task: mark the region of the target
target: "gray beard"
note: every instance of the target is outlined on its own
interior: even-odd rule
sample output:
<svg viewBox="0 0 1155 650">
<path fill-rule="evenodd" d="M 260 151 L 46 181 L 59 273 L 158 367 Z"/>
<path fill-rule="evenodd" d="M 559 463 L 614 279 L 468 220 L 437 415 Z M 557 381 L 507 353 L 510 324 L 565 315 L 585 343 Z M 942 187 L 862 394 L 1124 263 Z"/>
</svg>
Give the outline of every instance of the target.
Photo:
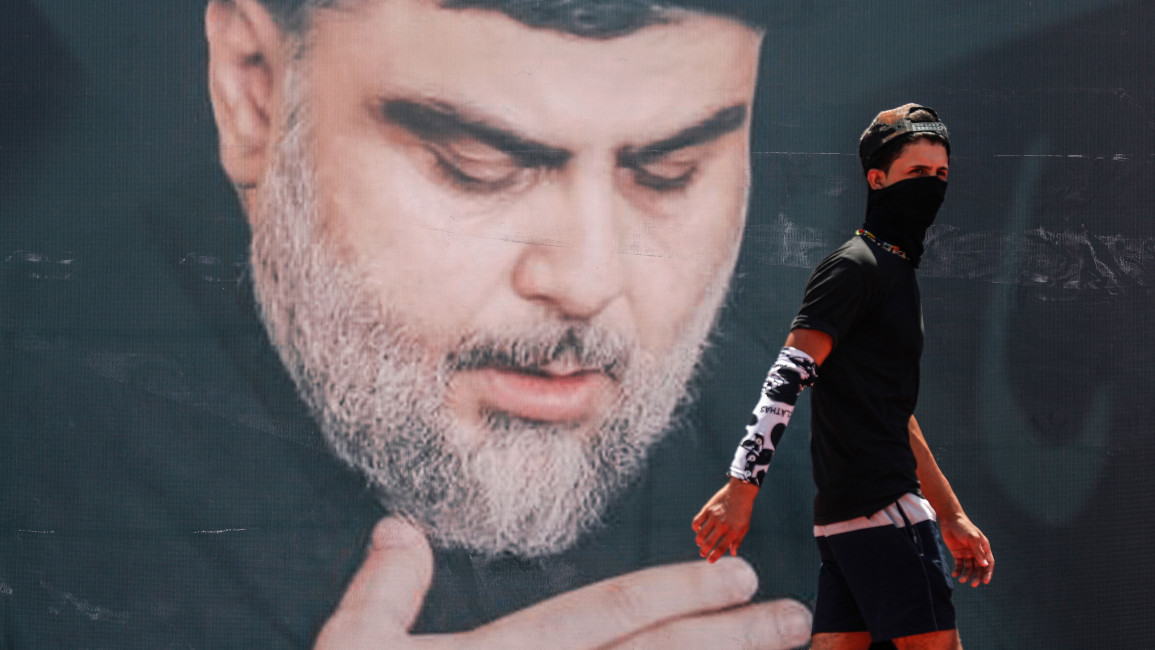
<svg viewBox="0 0 1155 650">
<path fill-rule="evenodd" d="M 439 546 L 492 555 L 507 553 L 529 558 L 563 551 L 600 523 L 609 503 L 639 475 L 649 450 L 672 424 L 725 292 L 732 264 L 725 263 L 672 349 L 654 355 L 624 336 L 593 323 L 565 323 L 545 317 L 515 332 L 462 332 L 461 343 L 435 356 L 412 335 L 403 313 L 390 313 L 367 287 L 356 261 L 344 261 L 319 222 L 304 105 L 290 78 L 290 116 L 257 205 L 262 218 L 255 220 L 251 254 L 257 303 L 270 338 L 336 456 L 368 477 L 386 509 L 417 524 Z M 605 368 L 619 384 L 619 396 L 598 422 L 586 426 L 528 421 L 501 412 L 488 414 L 479 436 L 465 435 L 445 404 L 450 380 L 455 372 L 498 360 L 531 369 L 562 357 Z"/>
</svg>

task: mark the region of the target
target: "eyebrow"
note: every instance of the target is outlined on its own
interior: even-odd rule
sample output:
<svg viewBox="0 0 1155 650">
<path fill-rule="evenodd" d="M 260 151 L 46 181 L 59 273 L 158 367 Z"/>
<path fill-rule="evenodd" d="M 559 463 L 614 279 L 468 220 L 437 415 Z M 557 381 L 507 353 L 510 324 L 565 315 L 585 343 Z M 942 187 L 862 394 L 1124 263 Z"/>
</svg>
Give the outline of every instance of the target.
<svg viewBox="0 0 1155 650">
<path fill-rule="evenodd" d="M 670 136 L 636 148 L 630 147 L 620 150 L 617 156 L 618 164 L 625 167 L 634 168 L 645 165 L 674 151 L 707 143 L 742 127 L 747 120 L 748 110 L 746 104 L 737 104 L 719 110 L 700 121 L 681 130 Z"/>
<path fill-rule="evenodd" d="M 382 113 L 385 118 L 423 139 L 435 141 L 464 136 L 477 140 L 512 157 L 520 166 L 550 169 L 559 169 L 572 158 L 572 152 L 536 141 L 483 117 L 472 115 L 457 107 L 440 101 L 420 101 L 408 99 L 389 99 L 382 103 Z"/>
<path fill-rule="evenodd" d="M 442 101 L 397 98 L 384 100 L 381 104 L 381 112 L 384 118 L 423 139 L 437 141 L 463 136 L 475 139 L 512 157 L 520 166 L 559 169 L 573 157 L 572 151 L 539 142 L 489 118 L 470 114 L 464 109 Z M 635 168 L 645 165 L 674 151 L 710 142 L 742 127 L 747 120 L 748 108 L 746 104 L 737 104 L 720 109 L 701 120 L 669 136 L 638 147 L 625 147 L 618 151 L 616 158 L 620 167 Z"/>
</svg>

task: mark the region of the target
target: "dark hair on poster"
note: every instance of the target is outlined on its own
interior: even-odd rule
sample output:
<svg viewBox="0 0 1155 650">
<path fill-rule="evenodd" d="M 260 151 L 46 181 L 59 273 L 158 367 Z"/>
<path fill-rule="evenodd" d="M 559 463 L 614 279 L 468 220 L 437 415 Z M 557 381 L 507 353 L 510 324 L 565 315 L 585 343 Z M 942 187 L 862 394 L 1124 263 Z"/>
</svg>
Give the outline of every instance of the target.
<svg viewBox="0 0 1155 650">
<path fill-rule="evenodd" d="M 771 9 L 740 0 L 440 0 L 441 6 L 452 9 L 474 9 L 499 11 L 531 27 L 554 30 L 589 38 L 611 38 L 627 34 L 646 26 L 676 19 L 678 10 L 699 11 L 734 18 L 754 26 L 763 25 Z M 273 14 L 281 26 L 292 33 L 300 33 L 307 29 L 310 13 L 318 9 L 336 8 L 359 0 L 260 0 Z"/>
</svg>

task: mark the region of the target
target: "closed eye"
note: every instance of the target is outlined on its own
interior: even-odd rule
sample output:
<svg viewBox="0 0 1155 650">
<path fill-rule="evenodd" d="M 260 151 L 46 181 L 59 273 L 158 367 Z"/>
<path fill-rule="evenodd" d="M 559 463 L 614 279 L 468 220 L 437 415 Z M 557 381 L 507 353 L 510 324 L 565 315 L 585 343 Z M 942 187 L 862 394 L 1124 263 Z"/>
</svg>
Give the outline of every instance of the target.
<svg viewBox="0 0 1155 650">
<path fill-rule="evenodd" d="M 713 143 L 728 134 L 739 131 L 746 122 L 748 107 L 743 104 L 736 104 L 718 110 L 704 119 L 666 137 L 638 147 L 626 147 L 618 152 L 617 159 L 619 167 L 631 172 L 635 182 L 638 186 L 661 193 L 670 193 L 686 190 L 696 178 L 701 162 Z"/>
<path fill-rule="evenodd" d="M 524 181 L 531 181 L 540 171 L 560 169 L 572 156 L 571 152 L 536 141 L 491 118 L 471 114 L 466 109 L 439 101 L 403 98 L 381 98 L 377 110 L 383 120 L 408 132 L 432 158 L 433 168 L 442 179 L 461 191 L 477 194 L 495 193 L 519 186 Z"/>
<path fill-rule="evenodd" d="M 448 142 L 428 141 L 422 144 L 433 157 L 436 170 L 441 177 L 459 190 L 470 193 L 487 194 L 503 191 L 515 186 L 534 173 L 535 169 L 522 166 L 508 155 L 482 143 L 467 140 Z"/>
<path fill-rule="evenodd" d="M 630 170 L 633 174 L 635 182 L 642 187 L 660 192 L 669 192 L 685 190 L 692 182 L 698 170 L 698 164 L 693 161 L 683 161 L 659 159 L 646 163 L 641 163 L 631 166 Z"/>
</svg>

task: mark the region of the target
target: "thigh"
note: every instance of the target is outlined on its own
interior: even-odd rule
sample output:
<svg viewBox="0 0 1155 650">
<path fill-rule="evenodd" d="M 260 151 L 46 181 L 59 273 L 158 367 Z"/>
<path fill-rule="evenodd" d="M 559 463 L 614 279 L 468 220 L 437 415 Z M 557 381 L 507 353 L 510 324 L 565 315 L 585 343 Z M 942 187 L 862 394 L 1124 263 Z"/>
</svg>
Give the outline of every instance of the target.
<svg viewBox="0 0 1155 650">
<path fill-rule="evenodd" d="M 962 646 L 958 635 L 957 630 L 948 630 L 893 639 L 897 650 L 961 650 Z"/>
<path fill-rule="evenodd" d="M 867 631 L 843 633 L 838 632 L 830 633 L 818 633 L 813 635 L 810 648 L 814 650 L 868 650 L 871 644 L 871 637 Z"/>
</svg>

